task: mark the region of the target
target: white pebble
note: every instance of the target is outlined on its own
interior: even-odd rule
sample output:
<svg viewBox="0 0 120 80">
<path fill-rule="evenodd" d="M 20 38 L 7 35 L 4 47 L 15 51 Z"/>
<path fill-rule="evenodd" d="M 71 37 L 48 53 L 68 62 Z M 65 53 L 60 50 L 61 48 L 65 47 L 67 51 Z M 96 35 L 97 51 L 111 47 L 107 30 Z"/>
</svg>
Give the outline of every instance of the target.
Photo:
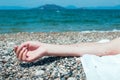
<svg viewBox="0 0 120 80">
<path fill-rule="evenodd" d="M 37 71 L 36 71 L 35 75 L 38 76 L 42 75 L 43 73 L 44 75 L 44 71 L 43 70 L 39 70 Z"/>
<path fill-rule="evenodd" d="M 70 77 L 66 80 L 77 80 L 77 79 L 73 77 Z"/>
<path fill-rule="evenodd" d="M 15 44 L 14 42 L 8 42 L 8 47 L 10 48 L 14 48 Z"/>
</svg>

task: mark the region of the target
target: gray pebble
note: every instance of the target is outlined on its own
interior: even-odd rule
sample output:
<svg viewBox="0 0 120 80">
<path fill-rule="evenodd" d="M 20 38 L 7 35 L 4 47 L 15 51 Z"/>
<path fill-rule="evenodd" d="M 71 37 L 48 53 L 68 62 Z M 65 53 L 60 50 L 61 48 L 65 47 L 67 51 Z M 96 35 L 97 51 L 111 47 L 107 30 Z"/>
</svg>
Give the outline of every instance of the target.
<svg viewBox="0 0 120 80">
<path fill-rule="evenodd" d="M 43 70 L 37 70 L 35 74 L 35 76 L 39 76 L 45 73 L 44 72 Z"/>
<path fill-rule="evenodd" d="M 2 65 L 0 63 L 0 72 L 2 72 Z"/>
<path fill-rule="evenodd" d="M 77 79 L 73 77 L 70 77 L 66 80 L 77 80 Z"/>
<path fill-rule="evenodd" d="M 34 80 L 45 80 L 42 78 L 37 78 Z"/>
</svg>

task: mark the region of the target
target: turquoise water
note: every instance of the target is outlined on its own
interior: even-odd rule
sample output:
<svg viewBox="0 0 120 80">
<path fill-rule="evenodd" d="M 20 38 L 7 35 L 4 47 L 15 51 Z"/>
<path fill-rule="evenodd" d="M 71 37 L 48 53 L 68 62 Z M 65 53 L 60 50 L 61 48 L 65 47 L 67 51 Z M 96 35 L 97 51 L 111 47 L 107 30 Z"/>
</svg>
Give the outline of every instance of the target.
<svg viewBox="0 0 120 80">
<path fill-rule="evenodd" d="M 73 31 L 94 31 L 92 30 L 101 31 L 105 31 L 120 30 L 120 10 L 63 10 L 59 11 L 51 10 L 46 11 L 44 10 L 0 10 L 0 33 L 6 33 L 23 32 L 56 32 Z"/>
</svg>

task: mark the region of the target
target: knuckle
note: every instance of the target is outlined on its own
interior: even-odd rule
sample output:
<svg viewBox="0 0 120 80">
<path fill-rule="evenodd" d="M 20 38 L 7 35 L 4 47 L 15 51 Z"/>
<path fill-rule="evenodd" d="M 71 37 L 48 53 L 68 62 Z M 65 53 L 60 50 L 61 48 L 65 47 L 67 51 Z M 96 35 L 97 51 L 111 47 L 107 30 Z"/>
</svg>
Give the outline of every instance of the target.
<svg viewBox="0 0 120 80">
<path fill-rule="evenodd" d="M 27 48 L 23 47 L 23 51 L 24 50 Z"/>
</svg>

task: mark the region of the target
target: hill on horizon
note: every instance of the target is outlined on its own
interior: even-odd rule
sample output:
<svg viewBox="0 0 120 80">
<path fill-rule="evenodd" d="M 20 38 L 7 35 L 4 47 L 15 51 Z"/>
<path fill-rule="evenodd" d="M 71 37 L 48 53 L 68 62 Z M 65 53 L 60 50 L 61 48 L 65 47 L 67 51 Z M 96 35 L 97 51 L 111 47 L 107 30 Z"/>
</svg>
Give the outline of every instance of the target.
<svg viewBox="0 0 120 80">
<path fill-rule="evenodd" d="M 35 9 L 48 10 L 57 10 L 70 9 L 120 9 L 120 5 L 112 6 L 104 6 L 90 7 L 78 7 L 71 5 L 64 7 L 58 5 L 52 4 L 47 4 L 36 8 L 32 8 Z"/>
<path fill-rule="evenodd" d="M 47 4 L 36 8 L 32 8 L 34 9 L 47 10 L 60 10 L 67 9 L 63 7 L 58 5 L 52 4 Z"/>
</svg>

